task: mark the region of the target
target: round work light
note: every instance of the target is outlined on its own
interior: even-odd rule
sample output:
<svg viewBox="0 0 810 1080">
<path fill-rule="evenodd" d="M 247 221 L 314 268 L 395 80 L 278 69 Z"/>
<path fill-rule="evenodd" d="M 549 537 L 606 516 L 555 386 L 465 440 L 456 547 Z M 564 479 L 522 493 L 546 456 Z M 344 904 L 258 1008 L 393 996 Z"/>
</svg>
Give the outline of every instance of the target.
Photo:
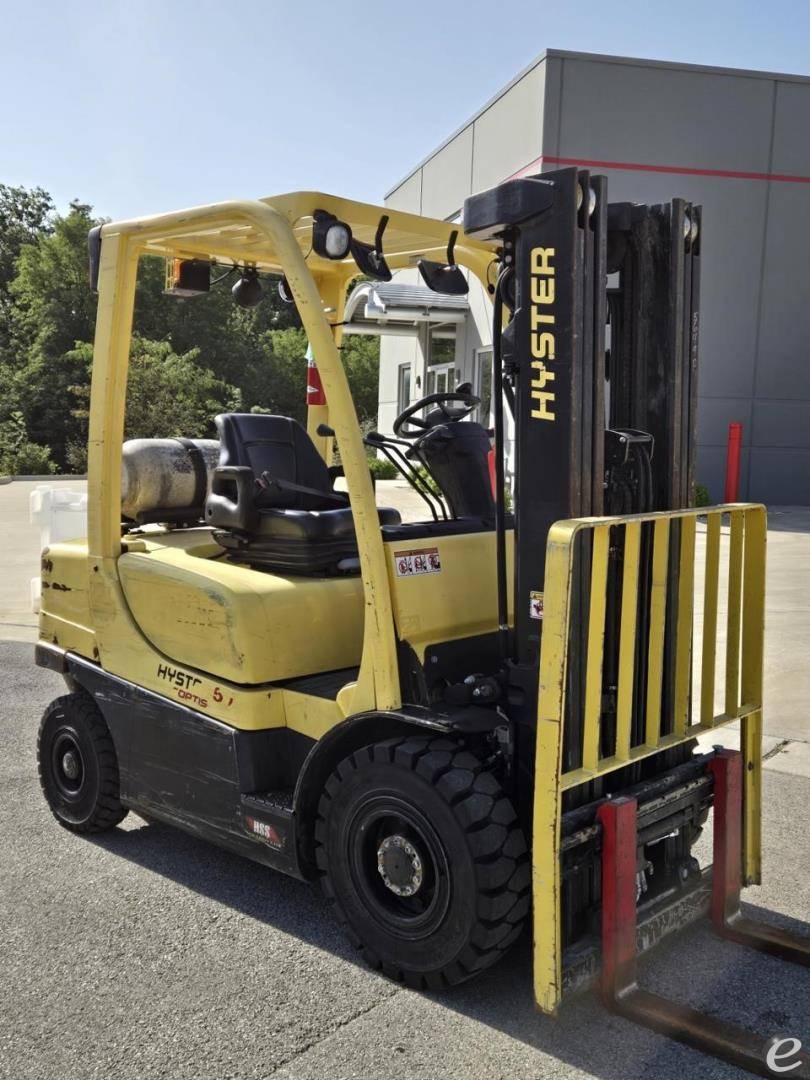
<svg viewBox="0 0 810 1080">
<path fill-rule="evenodd" d="M 340 221 L 332 215 L 325 211 L 316 211 L 314 215 L 312 246 L 315 252 L 322 257 L 332 260 L 342 260 L 348 255 L 352 240 L 352 232 L 348 224 Z"/>
<path fill-rule="evenodd" d="M 232 288 L 232 295 L 236 303 L 243 308 L 251 308 L 256 306 L 262 298 L 262 289 L 256 269 L 252 267 L 245 267 L 240 278 Z"/>
</svg>

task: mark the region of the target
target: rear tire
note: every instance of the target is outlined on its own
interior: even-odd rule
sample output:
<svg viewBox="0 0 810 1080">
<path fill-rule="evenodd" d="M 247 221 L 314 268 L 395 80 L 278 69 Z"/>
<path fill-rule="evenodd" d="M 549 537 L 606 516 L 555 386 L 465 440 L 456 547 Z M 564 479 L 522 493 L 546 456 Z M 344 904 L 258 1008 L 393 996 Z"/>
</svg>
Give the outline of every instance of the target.
<svg viewBox="0 0 810 1080">
<path fill-rule="evenodd" d="M 129 812 L 120 802 L 119 775 L 116 753 L 106 722 L 91 698 L 84 693 L 78 692 L 57 698 L 45 711 L 40 725 L 37 743 L 38 770 L 41 786 L 47 802 L 57 821 L 67 829 L 80 833 L 93 833 L 115 827 Z"/>
<path fill-rule="evenodd" d="M 371 966 L 412 987 L 437 989 L 464 981 L 496 962 L 519 936 L 530 908 L 530 870 L 526 842 L 513 806 L 495 777 L 477 756 L 447 738 L 416 737 L 394 739 L 359 749 L 339 764 L 326 784 L 319 806 L 315 832 L 315 854 L 323 892 L 334 903 L 350 937 Z"/>
</svg>

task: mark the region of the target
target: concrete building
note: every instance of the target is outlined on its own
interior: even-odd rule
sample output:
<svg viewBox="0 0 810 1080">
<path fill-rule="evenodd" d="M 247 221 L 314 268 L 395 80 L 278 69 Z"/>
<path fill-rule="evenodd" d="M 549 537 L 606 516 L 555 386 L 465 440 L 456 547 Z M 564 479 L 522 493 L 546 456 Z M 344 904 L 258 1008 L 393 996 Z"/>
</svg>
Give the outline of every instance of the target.
<svg viewBox="0 0 810 1080">
<path fill-rule="evenodd" d="M 450 220 L 458 217 L 465 197 L 510 177 L 577 164 L 608 176 L 610 201 L 662 202 L 678 195 L 704 206 L 700 352 L 698 481 L 708 486 L 713 500 L 722 498 L 727 424 L 738 420 L 745 427 L 740 497 L 774 503 L 810 504 L 810 78 L 548 50 L 388 192 L 385 203 L 395 208 Z M 399 407 L 423 394 L 469 378 L 487 398 L 491 363 L 488 304 L 478 286 L 473 287 L 463 317 L 457 306 L 451 314 L 418 291 L 410 296 L 411 315 L 400 305 L 396 336 L 383 337 L 379 426 L 388 431 Z M 396 277 L 396 285 L 417 285 L 410 270 Z"/>
</svg>

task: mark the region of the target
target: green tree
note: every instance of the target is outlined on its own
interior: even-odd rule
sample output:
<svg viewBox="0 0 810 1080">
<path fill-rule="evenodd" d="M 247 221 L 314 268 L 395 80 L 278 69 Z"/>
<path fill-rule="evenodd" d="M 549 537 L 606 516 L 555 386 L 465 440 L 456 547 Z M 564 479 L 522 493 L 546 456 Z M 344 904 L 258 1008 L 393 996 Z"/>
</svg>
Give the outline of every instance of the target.
<svg viewBox="0 0 810 1080">
<path fill-rule="evenodd" d="M 267 331 L 261 338 L 261 355 L 254 361 L 250 360 L 241 377 L 245 407 L 294 417 L 304 424 L 306 420 L 306 363 L 307 341 L 304 330 L 292 329 Z M 346 334 L 341 347 L 341 357 L 350 386 L 360 422 L 376 419 L 378 399 L 379 353 L 379 338 Z"/>
<path fill-rule="evenodd" d="M 125 438 L 205 437 L 214 435 L 213 417 L 221 412 L 239 410 L 242 398 L 238 389 L 215 377 L 212 372 L 199 365 L 199 350 L 193 349 L 181 354 L 175 353 L 170 343 L 134 339 L 128 378 Z"/>
<path fill-rule="evenodd" d="M 13 304 L 9 321 L 11 359 L 0 373 L 0 390 L 3 394 L 0 417 L 15 409 L 22 412 L 32 441 L 50 446 L 58 465 L 65 465 L 67 445 L 78 437 L 77 425 L 67 406 L 70 387 L 88 379 L 86 366 L 75 350 L 76 343 L 93 340 L 97 296 L 89 289 L 87 275 L 87 231 L 95 223 L 88 206 L 74 201 L 68 215 L 54 217 L 52 231 L 42 231 L 34 243 L 22 247 L 17 263 L 17 273 L 9 288 Z"/>
<path fill-rule="evenodd" d="M 360 423 L 371 421 L 377 422 L 378 406 L 380 351 L 380 338 L 374 336 L 346 335 L 343 339 L 341 354 Z"/>
<path fill-rule="evenodd" d="M 50 459 L 50 452 L 48 448 L 34 443 L 29 440 L 23 415 L 18 411 L 14 411 L 8 419 L 0 422 L 0 475 L 40 475 L 56 472 L 56 466 Z"/>
<path fill-rule="evenodd" d="M 224 265 L 213 266 L 211 292 L 197 297 L 177 298 L 165 294 L 165 261 L 159 257 L 144 257 L 139 268 L 133 326 L 135 339 L 130 395 L 139 434 L 201 433 L 215 412 L 239 401 L 241 408 L 277 412 L 305 420 L 306 341 L 296 308 L 281 301 L 274 276 L 262 275 L 263 299 L 257 307 L 245 311 L 234 303 L 230 293 L 238 272 Z M 0 302 L 7 297 L 5 324 L 0 325 L 0 423 L 20 412 L 29 441 L 49 448 L 58 466 L 81 470 L 85 468 L 86 416 L 97 299 L 90 289 L 87 276 L 87 232 L 97 221 L 90 206 L 75 199 L 66 215 L 55 214 L 48 193 L 0 187 Z M 379 343 L 375 338 L 346 337 L 341 351 L 361 421 L 376 416 Z M 195 384 L 183 391 L 182 378 Z"/>
<path fill-rule="evenodd" d="M 125 438 L 212 437 L 215 433 L 213 418 L 220 412 L 238 410 L 242 404 L 238 389 L 218 379 L 208 370 L 200 366 L 198 349 L 177 355 L 167 341 L 150 341 L 136 336 L 133 341 L 129 368 L 125 417 Z M 86 471 L 86 448 L 90 398 L 89 381 L 85 378 L 70 388 L 72 405 L 70 411 L 78 429 L 78 435 L 68 446 L 66 459 L 75 472 Z M 72 351 L 71 358 L 89 372 L 92 362 L 92 346 L 83 342 Z"/>
<path fill-rule="evenodd" d="M 8 344 L 8 332 L 7 323 L 11 301 L 9 287 L 16 274 L 16 262 L 24 246 L 36 243 L 39 236 L 50 232 L 50 220 L 54 207 L 51 197 L 41 188 L 28 189 L 0 184 L 0 356 Z"/>
<path fill-rule="evenodd" d="M 295 328 L 265 331 L 259 338 L 259 349 L 256 355 L 248 359 L 243 371 L 241 381 L 245 408 L 289 416 L 304 422 L 306 413 L 306 358 L 307 342 L 303 331 Z"/>
<path fill-rule="evenodd" d="M 278 295 L 276 277 L 262 276 L 263 298 L 255 308 L 245 310 L 234 304 L 230 289 L 238 279 L 238 274 L 221 265 L 212 266 L 212 286 L 209 293 L 183 299 L 165 294 L 165 264 L 163 259 L 145 256 L 140 264 L 133 325 L 135 333 L 152 340 L 170 340 L 177 353 L 195 348 L 199 350 L 200 363 L 219 377 L 241 388 L 247 402 L 249 384 L 255 377 L 247 370 L 266 354 L 265 335 L 269 332 L 300 328 L 301 324 L 296 308 L 283 302 Z"/>
</svg>

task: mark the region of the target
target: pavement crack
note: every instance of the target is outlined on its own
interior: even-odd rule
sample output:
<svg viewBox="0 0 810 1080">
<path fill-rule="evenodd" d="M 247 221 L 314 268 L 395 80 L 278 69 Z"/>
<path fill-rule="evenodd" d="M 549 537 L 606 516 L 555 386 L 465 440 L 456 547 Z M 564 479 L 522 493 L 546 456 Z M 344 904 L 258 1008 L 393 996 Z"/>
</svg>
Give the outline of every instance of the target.
<svg viewBox="0 0 810 1080">
<path fill-rule="evenodd" d="M 336 1022 L 332 1028 L 318 1037 L 313 1038 L 278 1064 L 266 1075 L 272 1076 L 309 1051 L 359 1019 L 364 1017 L 381 1007 L 389 1004 L 402 993 L 402 989 L 394 989 L 392 993 L 387 994 L 383 999 L 375 1002 L 343 1020 Z"/>
<path fill-rule="evenodd" d="M 763 755 L 763 762 L 768 760 L 786 749 L 794 740 L 785 739 L 778 742 L 776 746 Z"/>
</svg>

